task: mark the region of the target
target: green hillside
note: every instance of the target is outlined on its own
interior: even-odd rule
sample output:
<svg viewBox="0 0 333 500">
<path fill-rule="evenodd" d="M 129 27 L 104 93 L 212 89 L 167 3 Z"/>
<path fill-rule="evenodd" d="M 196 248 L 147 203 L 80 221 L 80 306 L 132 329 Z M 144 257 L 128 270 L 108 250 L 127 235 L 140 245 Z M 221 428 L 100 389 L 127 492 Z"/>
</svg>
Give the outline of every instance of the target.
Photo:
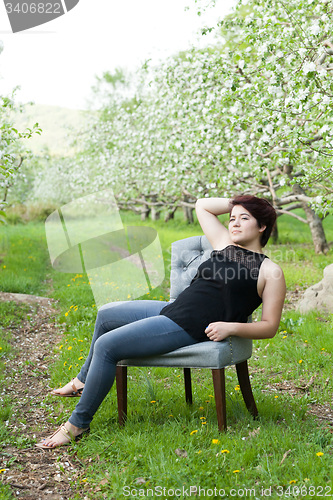
<svg viewBox="0 0 333 500">
<path fill-rule="evenodd" d="M 75 150 L 71 145 L 72 139 L 76 135 L 75 132 L 79 131 L 84 125 L 89 112 L 55 106 L 34 104 L 32 105 L 26 105 L 23 113 L 16 114 L 14 118 L 14 122 L 19 131 L 23 130 L 27 127 L 31 128 L 37 122 L 42 130 L 42 135 L 36 134 L 26 142 L 27 147 L 32 150 L 34 154 L 40 154 L 46 147 L 50 154 L 60 156 L 73 154 Z"/>
</svg>

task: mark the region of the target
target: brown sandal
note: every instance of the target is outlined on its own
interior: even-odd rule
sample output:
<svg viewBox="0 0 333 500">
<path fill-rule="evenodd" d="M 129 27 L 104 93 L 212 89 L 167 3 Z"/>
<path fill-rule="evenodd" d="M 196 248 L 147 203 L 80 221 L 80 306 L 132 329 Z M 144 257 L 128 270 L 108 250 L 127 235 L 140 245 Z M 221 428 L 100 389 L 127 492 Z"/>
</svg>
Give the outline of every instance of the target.
<svg viewBox="0 0 333 500">
<path fill-rule="evenodd" d="M 47 438 L 50 439 L 54 436 L 59 432 L 60 432 L 67 438 L 67 442 L 52 446 L 48 446 L 43 444 L 43 441 L 46 439 L 40 442 L 35 444 L 36 447 L 43 449 L 48 449 L 48 450 L 56 448 L 61 446 L 65 446 L 69 445 L 72 441 L 78 441 L 84 434 L 89 433 L 90 429 L 89 427 L 88 429 L 81 431 L 83 432 L 76 436 L 72 435 L 66 428 L 64 424 L 63 424 L 50 436 Z"/>
<path fill-rule="evenodd" d="M 84 387 L 77 389 L 74 383 L 74 377 L 70 382 L 71 385 L 73 390 L 72 393 L 68 394 L 64 394 L 56 393 L 53 391 L 55 390 L 51 391 L 52 396 L 53 395 L 63 397 L 81 397 L 82 393 Z"/>
</svg>

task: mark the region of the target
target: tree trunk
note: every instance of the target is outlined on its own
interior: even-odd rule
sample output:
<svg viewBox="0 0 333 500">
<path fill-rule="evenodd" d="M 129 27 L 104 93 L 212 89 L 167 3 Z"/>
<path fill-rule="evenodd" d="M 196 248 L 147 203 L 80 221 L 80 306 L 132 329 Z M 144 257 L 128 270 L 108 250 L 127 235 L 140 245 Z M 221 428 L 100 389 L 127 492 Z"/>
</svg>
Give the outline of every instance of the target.
<svg viewBox="0 0 333 500">
<path fill-rule="evenodd" d="M 160 219 L 161 210 L 159 206 L 153 206 L 155 205 L 151 206 L 151 218 L 154 222 L 155 221 Z M 154 203 L 158 202 L 157 201 L 157 195 L 151 195 L 151 201 Z"/>
<path fill-rule="evenodd" d="M 308 206 L 304 203 L 304 209 L 311 233 L 315 249 L 316 254 L 322 253 L 326 254 L 329 250 L 329 246 L 326 239 L 324 230 L 321 218 Z"/>
<path fill-rule="evenodd" d="M 329 250 L 329 246 L 327 242 L 322 222 L 322 220 L 315 212 L 307 203 L 302 203 L 302 206 L 305 212 L 308 225 L 310 229 L 315 249 L 315 253 L 327 253 Z M 306 194 L 305 191 L 298 185 L 296 183 L 293 187 L 294 194 Z"/>
<path fill-rule="evenodd" d="M 143 205 L 141 209 L 141 220 L 144 221 L 148 219 L 149 218 L 150 210 L 149 206 L 147 205 L 146 200 L 144 196 L 142 196 L 141 200 L 142 198 Z"/>
<path fill-rule="evenodd" d="M 277 244 L 278 242 L 279 235 L 278 232 L 278 228 L 277 219 L 273 227 L 271 235 L 272 240 L 273 244 Z"/>
<path fill-rule="evenodd" d="M 193 214 L 194 208 L 186 206 L 184 206 L 183 209 L 185 219 L 187 223 L 192 224 L 194 223 L 194 219 Z M 185 194 L 183 198 L 184 202 L 189 203 L 194 202 L 186 195 Z"/>
<path fill-rule="evenodd" d="M 164 222 L 168 222 L 169 220 L 174 219 L 174 216 L 176 211 L 178 207 L 177 206 L 172 209 L 168 210 L 167 210 L 164 220 Z"/>
</svg>

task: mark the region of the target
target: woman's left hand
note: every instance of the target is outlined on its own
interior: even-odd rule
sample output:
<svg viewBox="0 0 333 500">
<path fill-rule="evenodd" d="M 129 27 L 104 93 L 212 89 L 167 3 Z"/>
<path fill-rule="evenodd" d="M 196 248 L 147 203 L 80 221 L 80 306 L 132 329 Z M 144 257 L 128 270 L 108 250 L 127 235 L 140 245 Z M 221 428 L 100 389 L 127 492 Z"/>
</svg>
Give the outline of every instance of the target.
<svg viewBox="0 0 333 500">
<path fill-rule="evenodd" d="M 205 328 L 205 332 L 208 338 L 213 341 L 219 341 L 223 340 L 228 337 L 231 333 L 230 323 L 226 322 L 213 322 L 215 323 L 210 323 L 206 329 Z"/>
</svg>

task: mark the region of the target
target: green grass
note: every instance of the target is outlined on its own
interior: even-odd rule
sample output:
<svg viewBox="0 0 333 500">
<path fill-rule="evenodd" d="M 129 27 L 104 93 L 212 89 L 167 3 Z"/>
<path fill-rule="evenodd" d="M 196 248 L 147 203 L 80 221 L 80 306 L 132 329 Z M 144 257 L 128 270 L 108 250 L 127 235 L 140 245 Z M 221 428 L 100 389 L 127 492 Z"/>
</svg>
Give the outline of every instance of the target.
<svg viewBox="0 0 333 500">
<path fill-rule="evenodd" d="M 286 310 L 283 315 L 279 331 L 273 339 L 254 341 L 254 353 L 249 363 L 253 389 L 260 416 L 255 421 L 248 414 L 237 386 L 237 378 L 233 367 L 226 371 L 228 431 L 222 434 L 218 431 L 210 370 L 193 370 L 193 406 L 185 405 L 181 369 L 129 369 L 128 396 L 128 419 L 124 428 L 118 427 L 115 388 L 107 396 L 94 418 L 90 435 L 70 447 L 70 452 L 76 454 L 84 466 L 84 472 L 72 487 L 78 490 L 76 498 L 136 498 L 148 494 L 150 489 L 161 499 L 173 498 L 172 491 L 196 485 L 203 489 L 224 489 L 226 494 L 239 489 L 255 489 L 257 498 L 261 498 L 261 488 L 272 489 L 271 498 L 281 498 L 281 487 L 292 498 L 316 498 L 308 487 L 323 488 L 321 497 L 332 487 L 333 446 L 332 428 L 309 414 L 307 410 L 312 404 L 332 405 L 332 356 L 333 352 L 332 317 L 314 312 L 304 315 L 294 310 Z M 58 321 L 67 325 L 62 340 L 55 348 L 55 361 L 50 369 L 53 387 L 63 384 L 75 375 L 88 351 L 96 313 L 93 296 L 86 275 L 58 273 L 49 267 L 42 224 L 26 224 L 6 228 L 7 240 L 0 266 L 0 284 L 6 283 L 6 290 L 48 295 L 59 300 L 60 313 Z M 283 267 L 289 291 L 302 290 L 322 279 L 323 268 L 332 262 L 332 255 L 315 255 L 308 228 L 298 221 L 282 216 L 279 222 L 281 245 L 267 245 L 265 252 Z M 188 226 L 177 218 L 166 225 L 163 221 L 149 222 L 158 232 L 166 265 L 166 278 L 160 287 L 149 294 L 150 298 L 167 299 L 171 241 L 202 233 L 198 225 Z M 67 419 L 78 400 L 61 398 L 52 404 L 56 410 L 49 416 L 54 425 Z M 18 307 L 16 311 L 0 309 L 0 320 L 10 322 L 13 315 L 19 317 L 27 312 Z M 128 225 L 146 225 L 131 214 L 126 214 L 123 221 Z M 324 221 L 328 240 L 333 240 L 333 222 L 331 218 Z M 8 355 L 9 344 L 3 341 L 0 362 Z M 175 450 L 185 450 L 187 456 L 179 456 Z M 11 416 L 0 414 L 0 421 Z M 25 273 L 33 279 L 26 282 Z M 29 255 L 39 256 L 35 259 L 28 259 Z M 182 492 L 177 498 L 187 498 Z"/>
<path fill-rule="evenodd" d="M 4 226 L 0 228 L 0 283 L 2 292 L 6 292 L 30 294 L 38 295 L 47 293 L 48 287 L 47 279 L 51 268 L 45 238 L 44 224 L 38 224 Z"/>
</svg>

